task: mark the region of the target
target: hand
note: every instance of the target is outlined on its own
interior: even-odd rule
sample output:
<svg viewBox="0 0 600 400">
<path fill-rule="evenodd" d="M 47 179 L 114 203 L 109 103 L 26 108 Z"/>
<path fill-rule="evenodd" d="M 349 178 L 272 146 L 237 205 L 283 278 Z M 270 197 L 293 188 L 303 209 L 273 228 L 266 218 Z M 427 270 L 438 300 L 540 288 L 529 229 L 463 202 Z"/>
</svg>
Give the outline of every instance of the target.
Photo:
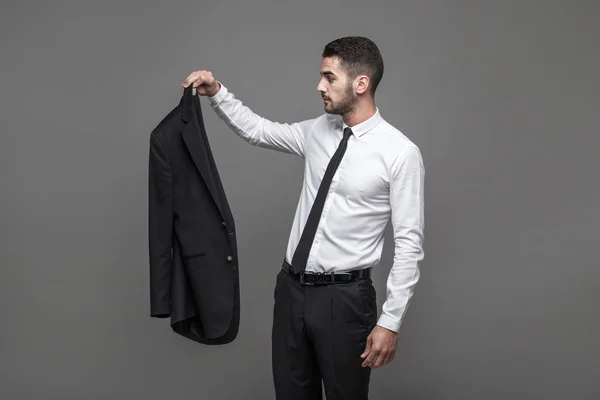
<svg viewBox="0 0 600 400">
<path fill-rule="evenodd" d="M 393 360 L 395 355 L 397 344 L 397 333 L 381 326 L 376 326 L 371 332 L 367 338 L 367 342 L 365 350 L 361 356 L 361 358 L 365 358 L 362 364 L 362 367 L 366 367 L 377 368 L 387 364 Z"/>
<path fill-rule="evenodd" d="M 196 88 L 196 92 L 200 95 L 207 96 L 214 96 L 220 89 L 220 85 L 215 79 L 210 71 L 198 70 L 191 73 L 182 83 L 182 87 L 187 87 L 191 84 Z"/>
</svg>

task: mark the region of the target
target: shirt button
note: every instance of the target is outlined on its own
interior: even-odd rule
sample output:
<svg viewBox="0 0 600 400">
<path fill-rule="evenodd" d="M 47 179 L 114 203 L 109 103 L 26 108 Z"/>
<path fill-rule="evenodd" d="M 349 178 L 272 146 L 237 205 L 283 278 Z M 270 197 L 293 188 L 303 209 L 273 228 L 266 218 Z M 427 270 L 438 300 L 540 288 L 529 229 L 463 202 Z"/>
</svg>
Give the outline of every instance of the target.
<svg viewBox="0 0 600 400">
<path fill-rule="evenodd" d="M 226 226 L 226 225 L 225 221 L 222 221 L 222 225 L 225 226 Z"/>
<path fill-rule="evenodd" d="M 234 259 L 233 258 L 232 256 L 228 256 L 227 259 L 228 262 L 230 262 Z"/>
</svg>

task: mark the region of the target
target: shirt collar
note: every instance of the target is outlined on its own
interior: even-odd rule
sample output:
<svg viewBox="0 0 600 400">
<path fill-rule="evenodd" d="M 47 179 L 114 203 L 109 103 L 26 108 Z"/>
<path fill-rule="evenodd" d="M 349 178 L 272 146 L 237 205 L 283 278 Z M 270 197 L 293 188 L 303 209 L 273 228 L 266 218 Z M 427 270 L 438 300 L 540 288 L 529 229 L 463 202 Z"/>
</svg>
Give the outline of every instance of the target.
<svg viewBox="0 0 600 400">
<path fill-rule="evenodd" d="M 378 108 L 376 106 L 376 110 L 375 114 L 368 119 L 354 126 L 350 127 L 355 137 L 360 137 L 375 127 L 381 122 L 382 118 Z M 349 126 L 340 118 L 339 122 L 340 121 L 342 126 L 342 130 Z"/>
</svg>

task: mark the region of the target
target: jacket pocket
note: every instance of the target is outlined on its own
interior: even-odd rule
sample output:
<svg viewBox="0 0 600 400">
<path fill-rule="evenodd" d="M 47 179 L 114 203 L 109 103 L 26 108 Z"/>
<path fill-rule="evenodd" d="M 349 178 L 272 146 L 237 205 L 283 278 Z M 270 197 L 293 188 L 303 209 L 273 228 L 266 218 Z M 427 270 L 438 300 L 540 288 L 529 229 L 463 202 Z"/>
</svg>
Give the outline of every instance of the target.
<svg viewBox="0 0 600 400">
<path fill-rule="evenodd" d="M 182 257 L 183 262 L 184 261 L 187 261 L 199 258 L 204 256 L 208 253 L 204 252 L 200 252 L 192 254 Z"/>
<path fill-rule="evenodd" d="M 236 283 L 236 277 L 231 268 L 226 268 L 224 260 L 215 260 L 216 254 L 212 252 L 204 257 L 198 253 L 191 255 L 192 259 L 185 262 L 185 268 L 187 273 L 188 283 L 191 290 L 190 294 L 195 304 L 198 318 L 201 322 L 206 338 L 211 339 L 224 335 L 231 325 L 236 301 L 235 291 Z"/>
</svg>

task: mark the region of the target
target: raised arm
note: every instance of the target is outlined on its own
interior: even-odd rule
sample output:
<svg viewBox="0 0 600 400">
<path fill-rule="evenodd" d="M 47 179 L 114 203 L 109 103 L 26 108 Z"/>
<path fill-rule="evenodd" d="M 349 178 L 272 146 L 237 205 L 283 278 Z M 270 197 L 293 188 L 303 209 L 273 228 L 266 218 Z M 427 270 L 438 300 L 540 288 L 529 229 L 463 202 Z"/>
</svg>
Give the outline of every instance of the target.
<svg viewBox="0 0 600 400">
<path fill-rule="evenodd" d="M 312 119 L 290 124 L 271 121 L 256 114 L 233 95 L 228 89 L 215 79 L 210 71 L 199 70 L 190 74 L 182 84 L 185 88 L 191 84 L 196 88 L 198 95 L 208 96 L 212 107 L 220 118 L 239 136 L 250 144 L 259 147 L 271 149 L 286 153 L 295 154 L 304 158 L 305 144 L 317 119 Z"/>
</svg>

